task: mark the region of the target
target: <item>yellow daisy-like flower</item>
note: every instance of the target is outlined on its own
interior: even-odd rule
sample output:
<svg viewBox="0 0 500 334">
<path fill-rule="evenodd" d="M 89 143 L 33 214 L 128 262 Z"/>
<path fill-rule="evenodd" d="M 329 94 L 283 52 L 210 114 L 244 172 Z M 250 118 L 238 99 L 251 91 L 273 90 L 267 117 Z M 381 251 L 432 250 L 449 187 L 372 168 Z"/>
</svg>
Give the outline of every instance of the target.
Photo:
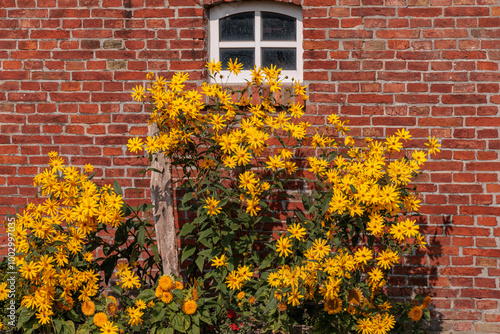
<svg viewBox="0 0 500 334">
<path fill-rule="evenodd" d="M 110 321 L 106 321 L 100 329 L 102 334 L 118 334 L 118 332 L 119 330 L 117 325 L 114 325 L 114 323 Z"/>
<path fill-rule="evenodd" d="M 143 150 L 143 142 L 141 138 L 135 137 L 136 138 L 131 138 L 129 139 L 127 144 L 128 150 L 132 152 L 132 153 L 136 153 Z"/>
<path fill-rule="evenodd" d="M 212 262 L 211 266 L 214 266 L 218 268 L 222 266 L 227 266 L 226 258 L 225 254 L 223 254 L 218 257 L 217 256 L 213 259 L 210 261 Z"/>
<path fill-rule="evenodd" d="M 291 243 L 289 238 L 287 237 L 281 236 L 276 242 L 276 250 L 279 254 L 280 257 L 286 257 L 291 254 L 292 254 L 291 247 Z"/>
<path fill-rule="evenodd" d="M 7 288 L 7 284 L 5 281 L 4 283 L 0 283 L 0 301 L 7 299 L 9 290 Z"/>
<path fill-rule="evenodd" d="M 238 63 L 238 59 L 237 57 L 234 61 L 234 63 L 232 59 L 229 60 L 227 69 L 232 73 L 236 74 L 237 76 L 240 72 L 241 74 L 241 70 L 243 67 L 244 66 L 240 63 Z"/>
<path fill-rule="evenodd" d="M 210 197 L 205 200 L 206 204 L 206 205 L 202 207 L 208 210 L 207 211 L 208 215 L 216 215 L 220 213 L 221 212 L 221 208 L 219 207 L 218 206 L 220 202 L 221 201 L 217 200 L 213 197 Z"/>
<path fill-rule="evenodd" d="M 424 145 L 428 147 L 428 154 L 432 154 L 439 153 L 440 151 L 439 147 L 441 147 L 440 143 L 439 145 L 437 138 L 436 140 L 434 136 L 431 138 L 429 135 L 429 142 Z"/>
<path fill-rule="evenodd" d="M 145 88 L 145 87 L 141 85 L 137 85 L 136 87 L 132 89 L 133 93 L 131 95 L 134 99 L 136 101 L 140 102 L 144 98 Z"/>
<path fill-rule="evenodd" d="M 222 68 L 222 66 L 221 62 L 216 62 L 215 59 L 211 59 L 213 60 L 208 61 L 206 65 L 211 75 L 213 75 L 220 72 Z"/>
</svg>

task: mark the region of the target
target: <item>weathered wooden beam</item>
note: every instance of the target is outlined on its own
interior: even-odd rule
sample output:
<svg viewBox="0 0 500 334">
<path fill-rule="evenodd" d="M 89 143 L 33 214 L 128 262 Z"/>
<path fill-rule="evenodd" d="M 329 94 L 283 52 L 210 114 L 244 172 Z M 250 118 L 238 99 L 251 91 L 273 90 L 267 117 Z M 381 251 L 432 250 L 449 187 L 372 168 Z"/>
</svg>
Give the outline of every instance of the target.
<svg viewBox="0 0 500 334">
<path fill-rule="evenodd" d="M 179 262 L 177 240 L 174 217 L 174 203 L 172 187 L 172 182 L 171 165 L 170 160 L 160 153 L 152 163 L 151 167 L 160 172 L 152 171 L 150 189 L 151 187 L 152 204 L 155 206 L 154 211 L 154 219 L 156 235 L 159 252 L 161 256 L 164 273 L 171 273 L 179 277 Z M 151 126 L 149 130 L 151 136 L 154 130 Z"/>
</svg>

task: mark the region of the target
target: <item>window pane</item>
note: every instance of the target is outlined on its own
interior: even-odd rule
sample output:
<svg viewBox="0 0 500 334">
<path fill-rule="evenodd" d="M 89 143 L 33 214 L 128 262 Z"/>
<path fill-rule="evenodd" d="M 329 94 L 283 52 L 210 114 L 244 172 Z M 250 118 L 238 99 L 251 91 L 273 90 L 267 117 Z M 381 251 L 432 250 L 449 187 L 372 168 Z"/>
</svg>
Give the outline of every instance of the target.
<svg viewBox="0 0 500 334">
<path fill-rule="evenodd" d="M 262 12 L 262 40 L 268 41 L 273 40 L 279 40 L 296 41 L 296 19 L 292 17 L 280 14 L 268 12 Z"/>
<path fill-rule="evenodd" d="M 249 49 L 241 48 L 228 48 L 224 49 L 220 49 L 220 61 L 221 59 L 223 70 L 227 69 L 227 64 L 231 58 L 233 62 L 237 59 L 238 63 L 243 64 L 243 69 L 246 70 L 252 69 L 255 63 L 255 53 L 253 48 L 247 48 Z"/>
<path fill-rule="evenodd" d="M 247 12 L 233 15 L 220 19 L 219 24 L 220 37 L 220 41 L 254 41 L 254 22 L 255 12 Z"/>
<path fill-rule="evenodd" d="M 262 48 L 262 67 L 268 67 L 271 65 L 275 65 L 275 66 L 284 70 L 296 70 L 296 48 L 285 48 L 287 49 L 279 48 Z"/>
</svg>

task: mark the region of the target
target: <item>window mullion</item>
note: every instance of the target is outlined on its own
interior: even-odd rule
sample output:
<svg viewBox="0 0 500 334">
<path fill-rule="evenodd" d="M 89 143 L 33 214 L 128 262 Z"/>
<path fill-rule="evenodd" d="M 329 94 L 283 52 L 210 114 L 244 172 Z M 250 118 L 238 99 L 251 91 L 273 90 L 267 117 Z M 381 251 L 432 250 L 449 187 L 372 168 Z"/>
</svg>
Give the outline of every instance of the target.
<svg viewBox="0 0 500 334">
<path fill-rule="evenodd" d="M 261 11 L 256 11 L 255 14 L 255 63 L 257 67 L 260 67 L 262 63 L 261 58 L 261 40 L 262 36 L 261 29 L 262 24 L 261 23 Z"/>
</svg>

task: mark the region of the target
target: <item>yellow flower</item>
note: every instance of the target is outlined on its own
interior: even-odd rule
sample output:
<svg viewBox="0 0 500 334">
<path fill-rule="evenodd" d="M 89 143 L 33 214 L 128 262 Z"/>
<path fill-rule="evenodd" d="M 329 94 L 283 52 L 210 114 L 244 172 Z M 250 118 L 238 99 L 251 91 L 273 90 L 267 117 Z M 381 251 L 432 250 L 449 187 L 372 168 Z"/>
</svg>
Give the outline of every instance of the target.
<svg viewBox="0 0 500 334">
<path fill-rule="evenodd" d="M 225 282 L 229 289 L 233 290 L 238 289 L 240 289 L 243 284 L 243 281 L 236 271 L 232 271 L 227 275 L 226 280 L 226 282 Z"/>
<path fill-rule="evenodd" d="M 135 100 L 139 102 L 144 98 L 145 89 L 146 88 L 141 85 L 137 85 L 136 87 L 132 89 L 133 93 L 131 95 L 134 99 Z"/>
<path fill-rule="evenodd" d="M 132 153 L 136 153 L 143 150 L 142 145 L 143 147 L 143 142 L 141 138 L 135 137 L 136 138 L 132 138 L 128 139 L 128 143 L 127 144 L 128 150 L 132 152 Z"/>
<path fill-rule="evenodd" d="M 143 322 L 142 318 L 143 314 L 139 308 L 128 307 L 126 311 L 128 315 L 129 319 L 129 322 L 128 322 L 131 326 L 135 326 L 142 323 Z"/>
<path fill-rule="evenodd" d="M 396 132 L 396 136 L 397 136 L 402 139 L 406 141 L 410 139 L 412 137 L 409 131 L 405 129 L 400 129 Z"/>
<path fill-rule="evenodd" d="M 429 142 L 424 145 L 428 147 L 428 154 L 432 154 L 439 153 L 440 151 L 439 147 L 441 147 L 440 143 L 439 145 L 437 138 L 436 140 L 434 136 L 431 138 L 429 135 Z"/>
<path fill-rule="evenodd" d="M 432 299 L 431 298 L 430 296 L 426 296 L 421 306 L 422 309 L 426 309 L 428 308 L 430 304 Z"/>
<path fill-rule="evenodd" d="M 291 236 L 289 236 L 298 240 L 303 240 L 305 235 L 306 235 L 306 229 L 300 226 L 299 224 L 295 223 L 288 227 L 287 231 L 291 233 Z"/>
<path fill-rule="evenodd" d="M 231 59 L 229 60 L 227 69 L 232 73 L 236 74 L 237 76 L 240 72 L 241 74 L 241 70 L 243 67 L 244 66 L 240 63 L 238 63 L 238 59 L 237 57 L 233 63 L 233 60 Z"/>
<path fill-rule="evenodd" d="M 368 261 L 372 259 L 373 253 L 371 250 L 363 246 L 363 247 L 357 250 L 354 255 L 355 262 L 359 264 L 363 264 L 366 265 Z"/>
<path fill-rule="evenodd" d="M 399 259 L 399 257 L 398 253 L 391 250 L 391 249 L 387 249 L 383 251 L 382 252 L 378 258 L 377 256 L 378 265 L 385 269 L 390 269 L 393 265 L 397 263 Z"/>
<path fill-rule="evenodd" d="M 364 319 L 359 319 L 356 326 L 357 330 L 358 333 L 363 334 L 370 334 L 374 333 L 374 330 L 373 325 L 368 317 Z"/>
<path fill-rule="evenodd" d="M 290 239 L 288 237 L 284 237 L 283 234 L 276 242 L 276 250 L 279 254 L 280 257 L 286 257 L 291 254 L 292 254 L 291 247 Z"/>
<path fill-rule="evenodd" d="M 223 254 L 218 257 L 217 256 L 213 259 L 210 261 L 212 262 L 211 266 L 215 266 L 218 268 L 222 266 L 227 266 L 226 258 L 225 254 Z"/>
<path fill-rule="evenodd" d="M 423 312 L 421 307 L 419 306 L 414 306 L 410 311 L 408 315 L 413 322 L 415 322 L 419 321 L 422 317 Z"/>
<path fill-rule="evenodd" d="M 322 258 L 329 254 L 331 250 L 331 247 L 327 245 L 327 240 L 320 239 L 316 239 L 313 244 L 313 252 L 318 258 Z"/>
<path fill-rule="evenodd" d="M 206 65 L 211 75 L 213 75 L 220 72 L 222 68 L 222 66 L 221 62 L 216 62 L 215 59 L 211 59 L 213 60 L 208 61 Z"/>
<path fill-rule="evenodd" d="M 51 318 L 50 318 L 53 314 L 53 312 L 51 311 L 41 311 L 36 313 L 36 318 L 38 319 L 38 323 L 42 325 L 44 325 L 50 322 Z"/>
<path fill-rule="evenodd" d="M 162 302 L 164 302 L 166 304 L 170 303 L 172 301 L 173 297 L 172 293 L 168 292 L 170 291 L 167 291 L 163 292 L 163 293 L 161 297 Z"/>
<path fill-rule="evenodd" d="M 279 169 L 281 169 L 285 168 L 285 163 L 282 159 L 281 155 L 277 155 L 273 156 L 270 156 L 266 162 L 267 166 L 266 168 L 276 171 Z"/>
<path fill-rule="evenodd" d="M 94 314 L 93 323 L 98 327 L 102 327 L 108 320 L 108 318 L 106 314 L 101 312 Z"/>
<path fill-rule="evenodd" d="M 202 207 L 207 209 L 208 216 L 209 215 L 216 215 L 220 213 L 221 212 L 221 208 L 219 207 L 218 206 L 220 202 L 221 201 L 217 200 L 213 197 L 210 197 L 205 200 L 205 201 L 207 205 L 206 205 Z"/>
<path fill-rule="evenodd" d="M 193 300 L 187 300 L 187 301 L 183 303 L 182 309 L 185 314 L 190 315 L 195 313 L 197 309 L 197 303 Z"/>
<path fill-rule="evenodd" d="M 255 297 L 250 297 L 249 299 L 249 303 L 252 304 L 256 303 L 255 302 Z"/>
<path fill-rule="evenodd" d="M 147 307 L 145 302 L 143 300 L 139 299 L 138 298 L 135 302 L 136 307 L 140 310 L 142 310 L 146 308 Z"/>
<path fill-rule="evenodd" d="M 347 298 L 349 304 L 354 305 L 358 305 L 360 304 L 363 297 L 362 292 L 357 288 L 356 288 L 348 291 Z"/>
<path fill-rule="evenodd" d="M 287 303 L 290 304 L 292 304 L 292 306 L 296 306 L 300 304 L 300 299 L 304 298 L 304 296 L 300 294 L 300 293 L 297 288 L 293 288 L 291 293 L 289 295 Z"/>
<path fill-rule="evenodd" d="M 86 301 L 84 302 L 83 302 L 81 307 L 83 315 L 89 316 L 93 315 L 95 312 L 95 304 L 91 301 Z"/>
<path fill-rule="evenodd" d="M 177 289 L 182 290 L 184 286 L 183 286 L 182 282 L 178 281 L 176 281 L 175 284 L 175 289 Z"/>
<path fill-rule="evenodd" d="M 114 325 L 114 323 L 109 321 L 107 321 L 101 326 L 101 330 L 100 328 L 102 334 L 117 334 L 118 332 L 118 326 Z"/>
<path fill-rule="evenodd" d="M 324 309 L 329 314 L 335 314 L 341 311 L 342 309 L 342 301 L 337 297 L 332 299 L 327 299 L 325 300 Z"/>
<path fill-rule="evenodd" d="M 136 273 L 128 271 L 130 272 L 125 272 L 120 279 L 121 286 L 125 289 L 131 289 L 135 287 L 139 289 L 141 285 L 139 282 L 139 277 L 134 274 Z"/>
<path fill-rule="evenodd" d="M 167 291 L 173 288 L 174 286 L 174 284 L 172 278 L 168 275 L 164 275 L 160 278 L 159 283 L 159 285 L 163 291 Z"/>
<path fill-rule="evenodd" d="M 257 214 L 261 209 L 258 205 L 259 203 L 259 199 L 257 198 L 254 198 L 247 200 L 247 205 L 246 212 L 251 214 L 249 215 L 251 216 L 256 216 Z"/>
<path fill-rule="evenodd" d="M 245 294 L 242 290 L 241 293 L 240 291 L 237 295 L 237 298 L 240 300 L 244 298 Z"/>
<path fill-rule="evenodd" d="M 0 301 L 7 299 L 8 295 L 9 289 L 7 289 L 7 283 L 5 282 L 1 283 L 0 284 Z"/>
</svg>

